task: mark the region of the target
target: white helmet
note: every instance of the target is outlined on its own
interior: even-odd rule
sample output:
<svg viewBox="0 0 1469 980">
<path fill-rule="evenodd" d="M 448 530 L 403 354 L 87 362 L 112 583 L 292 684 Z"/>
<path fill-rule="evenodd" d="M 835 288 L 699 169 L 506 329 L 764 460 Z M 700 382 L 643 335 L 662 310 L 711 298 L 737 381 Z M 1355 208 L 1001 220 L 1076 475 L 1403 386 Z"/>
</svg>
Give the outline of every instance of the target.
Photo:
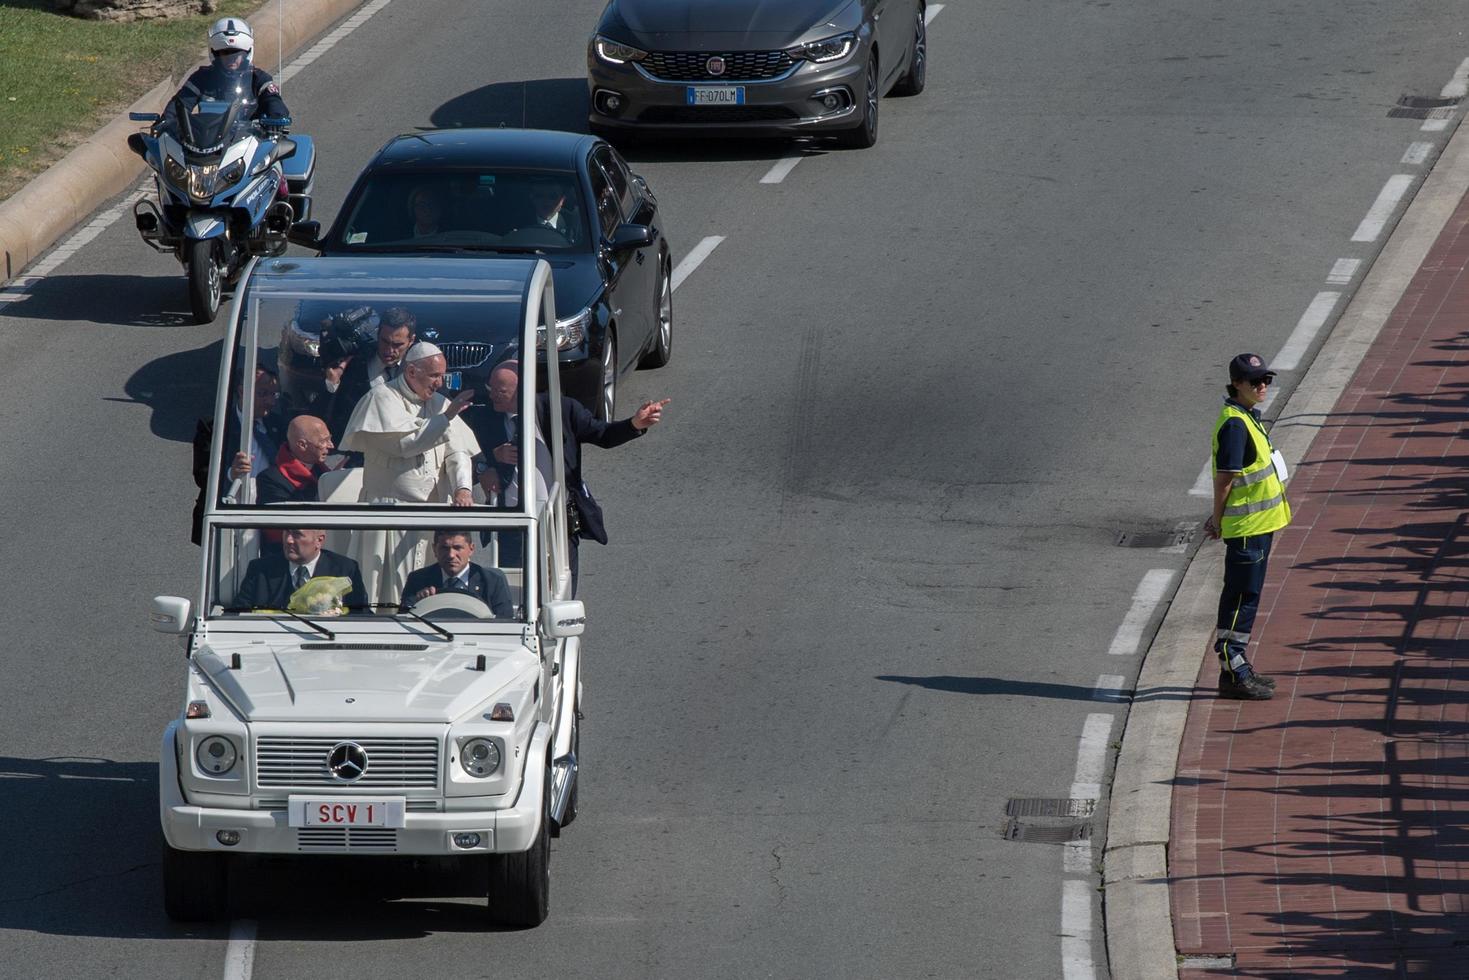
<svg viewBox="0 0 1469 980">
<path fill-rule="evenodd" d="M 249 53 L 253 50 L 253 32 L 245 20 L 238 18 L 222 18 L 212 25 L 209 32 L 209 45 L 211 52 L 217 54 L 227 51 L 237 51 Z"/>
</svg>

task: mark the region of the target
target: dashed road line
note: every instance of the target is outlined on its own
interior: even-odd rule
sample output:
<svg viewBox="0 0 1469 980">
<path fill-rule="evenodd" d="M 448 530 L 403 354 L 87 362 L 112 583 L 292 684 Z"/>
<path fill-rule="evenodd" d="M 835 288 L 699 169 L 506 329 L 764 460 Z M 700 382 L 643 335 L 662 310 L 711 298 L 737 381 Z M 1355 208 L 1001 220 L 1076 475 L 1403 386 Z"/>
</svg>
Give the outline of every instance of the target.
<svg viewBox="0 0 1469 980">
<path fill-rule="evenodd" d="M 1114 656 L 1131 656 L 1137 653 L 1143 637 L 1143 633 L 1174 577 L 1174 572 L 1169 569 L 1152 569 L 1147 572 L 1134 593 L 1131 606 L 1109 647 L 1108 654 Z"/>
<path fill-rule="evenodd" d="M 1339 258 L 1334 264 L 1327 277 L 1327 282 L 1332 284 L 1341 285 L 1349 284 L 1355 276 L 1361 264 L 1361 260 L 1353 258 Z"/>
<path fill-rule="evenodd" d="M 257 926 L 255 920 L 239 919 L 232 922 L 225 958 L 224 980 L 250 980 L 253 970 Z"/>
<path fill-rule="evenodd" d="M 1424 164 L 1433 149 L 1434 143 L 1423 141 L 1417 141 L 1409 145 L 1400 162 L 1407 165 L 1417 166 Z"/>
<path fill-rule="evenodd" d="M 1098 676 L 1092 692 L 1092 698 L 1097 701 L 1121 703 L 1127 700 L 1124 675 L 1103 674 Z"/>
<path fill-rule="evenodd" d="M 1351 242 L 1373 242 L 1380 236 L 1393 212 L 1412 184 L 1413 176 L 1404 174 L 1397 174 L 1389 178 L 1351 238 Z"/>
<path fill-rule="evenodd" d="M 936 16 L 945 8 L 945 4 L 930 4 L 925 11 L 925 26 L 931 23 Z"/>
<path fill-rule="evenodd" d="M 1074 878 L 1064 880 L 1061 913 L 1061 954 L 1064 980 L 1095 980 L 1095 969 L 1092 958 L 1092 900 L 1093 886 L 1091 882 Z"/>
<path fill-rule="evenodd" d="M 760 184 L 780 184 L 790 172 L 805 158 L 805 154 L 799 153 L 793 153 L 776 162 L 760 180 Z"/>
<path fill-rule="evenodd" d="M 1108 741 L 1114 720 L 1112 714 L 1100 713 L 1087 714 L 1080 740 L 1073 783 L 1069 794 L 1071 799 L 1099 799 L 1108 748 Z"/>
<path fill-rule="evenodd" d="M 1317 334 L 1329 318 L 1342 294 L 1337 291 L 1322 291 L 1315 296 L 1301 317 L 1285 344 L 1269 364 L 1275 370 L 1286 371 L 1295 369 Z"/>
<path fill-rule="evenodd" d="M 724 240 L 724 236 L 707 236 L 698 243 L 678 264 L 671 276 L 671 288 L 676 291 L 682 283 L 714 250 Z"/>
</svg>

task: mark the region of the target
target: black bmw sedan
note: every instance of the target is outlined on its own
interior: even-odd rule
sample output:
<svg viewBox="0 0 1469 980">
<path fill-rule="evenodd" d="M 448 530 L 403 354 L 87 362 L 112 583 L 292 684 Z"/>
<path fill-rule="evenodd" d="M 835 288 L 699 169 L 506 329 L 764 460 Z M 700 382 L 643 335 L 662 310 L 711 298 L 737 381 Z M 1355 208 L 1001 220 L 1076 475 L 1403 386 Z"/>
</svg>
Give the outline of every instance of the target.
<svg viewBox="0 0 1469 980">
<path fill-rule="evenodd" d="M 828 136 L 851 147 L 868 148 L 877 140 L 879 103 L 883 94 L 916 95 L 925 87 L 927 54 L 925 0 L 609 0 L 588 46 L 589 126 L 598 134 L 756 134 Z"/>
<path fill-rule="evenodd" d="M 332 227 L 322 236 L 318 222 L 297 224 L 290 240 L 328 255 L 410 254 L 487 255 L 527 254 L 543 256 L 552 267 L 557 314 L 553 339 L 562 353 L 562 389 L 604 419 L 614 418 L 619 377 L 635 367 L 662 367 L 670 358 L 673 326 L 670 252 L 654 195 L 611 145 L 593 136 L 561 132 L 507 129 L 455 129 L 402 135 L 388 142 L 360 173 Z M 306 320 L 287 332 L 293 360 L 319 357 L 319 327 Z M 450 364 L 451 380 L 482 379 L 487 365 L 469 362 L 482 353 L 466 348 L 460 361 Z"/>
</svg>

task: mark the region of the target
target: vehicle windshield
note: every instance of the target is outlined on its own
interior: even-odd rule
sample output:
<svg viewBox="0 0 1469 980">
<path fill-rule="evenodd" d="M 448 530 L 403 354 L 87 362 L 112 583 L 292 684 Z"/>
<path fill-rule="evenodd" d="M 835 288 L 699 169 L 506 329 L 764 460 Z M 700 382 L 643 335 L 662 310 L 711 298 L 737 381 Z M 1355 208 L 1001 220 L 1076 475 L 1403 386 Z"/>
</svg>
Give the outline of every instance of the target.
<svg viewBox="0 0 1469 980">
<path fill-rule="evenodd" d="M 462 249 L 470 251 L 588 251 L 592 242 L 575 174 L 566 172 L 481 169 L 477 170 L 386 172 L 369 175 L 362 184 L 334 247 L 349 251 L 399 251 L 417 249 Z"/>
<path fill-rule="evenodd" d="M 277 617 L 325 621 L 345 616 L 353 622 L 373 617 L 419 616 L 435 621 L 521 622 L 526 618 L 528 553 L 526 526 L 488 526 L 481 522 L 456 525 L 448 514 L 442 527 L 403 527 L 381 522 L 370 525 L 311 527 L 248 525 L 214 526 L 208 571 L 208 601 L 214 616 Z"/>
<path fill-rule="evenodd" d="M 180 100 L 177 106 L 181 129 L 178 135 L 188 154 L 196 156 L 215 156 L 250 130 L 256 102 L 251 91 L 248 71 L 229 70 L 217 62 L 191 80 L 198 90 L 198 101 L 190 108 Z"/>
</svg>

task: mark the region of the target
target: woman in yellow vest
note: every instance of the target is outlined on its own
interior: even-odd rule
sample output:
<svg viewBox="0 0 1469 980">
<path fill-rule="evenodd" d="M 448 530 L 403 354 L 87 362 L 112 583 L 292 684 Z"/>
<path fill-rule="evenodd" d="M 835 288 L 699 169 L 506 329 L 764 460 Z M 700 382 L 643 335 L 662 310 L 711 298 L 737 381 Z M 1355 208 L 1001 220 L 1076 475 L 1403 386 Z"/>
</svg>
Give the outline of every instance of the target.
<svg viewBox="0 0 1469 980">
<path fill-rule="evenodd" d="M 1231 359 L 1229 393 L 1215 424 L 1213 438 L 1214 506 L 1204 529 L 1211 539 L 1223 539 L 1226 545 L 1224 581 L 1219 603 L 1215 645 L 1221 666 L 1218 690 L 1221 697 L 1245 700 L 1266 700 L 1273 696 L 1275 681 L 1255 671 L 1245 656 L 1266 573 L 1273 533 L 1289 524 L 1290 510 L 1285 494 L 1286 469 L 1283 458 L 1272 447 L 1257 407 L 1262 402 L 1275 375 L 1258 355 L 1245 353 Z"/>
</svg>

